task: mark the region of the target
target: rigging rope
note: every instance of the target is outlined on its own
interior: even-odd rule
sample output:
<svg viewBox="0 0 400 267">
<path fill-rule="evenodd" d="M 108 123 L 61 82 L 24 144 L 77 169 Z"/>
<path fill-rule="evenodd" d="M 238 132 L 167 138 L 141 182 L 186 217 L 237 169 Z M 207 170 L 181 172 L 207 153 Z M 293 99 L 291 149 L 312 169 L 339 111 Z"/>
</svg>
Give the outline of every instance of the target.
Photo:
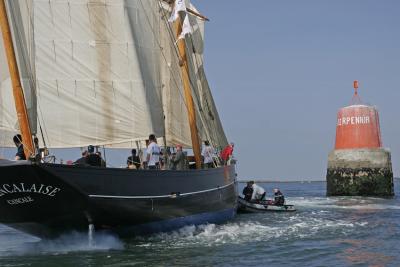
<svg viewBox="0 0 400 267">
<path fill-rule="evenodd" d="M 171 43 L 173 44 L 174 50 L 177 57 L 179 59 L 180 57 L 179 53 L 177 49 L 175 38 L 173 31 L 167 19 L 167 15 L 164 8 L 163 7 L 160 0 L 159 1 L 159 5 L 161 12 L 163 12 L 162 18 L 164 21 L 168 31 Z M 197 102 L 195 101 L 193 102 L 197 104 L 197 110 L 199 113 L 200 121 L 205 130 L 206 138 L 208 138 L 211 142 L 211 136 L 209 133 L 209 129 L 208 125 L 204 122 L 204 118 L 201 115 L 200 102 L 197 95 L 194 91 L 195 86 L 194 85 L 189 73 L 189 82 L 191 86 L 192 92 L 194 92 Z M 180 89 L 179 91 L 180 95 L 183 100 L 183 102 L 187 109 L 187 105 L 185 101 L 184 102 L 184 97 Z M 174 74 L 171 68 L 168 64 L 166 57 L 164 55 L 164 58 L 172 74 Z M 187 69 L 189 70 L 189 66 L 187 60 L 183 63 L 187 65 Z M 177 84 L 176 80 L 174 78 L 174 82 L 178 89 L 180 88 Z M 160 44 L 160 46 L 162 52 L 162 48 Z M 179 78 L 182 80 L 182 77 Z"/>
</svg>

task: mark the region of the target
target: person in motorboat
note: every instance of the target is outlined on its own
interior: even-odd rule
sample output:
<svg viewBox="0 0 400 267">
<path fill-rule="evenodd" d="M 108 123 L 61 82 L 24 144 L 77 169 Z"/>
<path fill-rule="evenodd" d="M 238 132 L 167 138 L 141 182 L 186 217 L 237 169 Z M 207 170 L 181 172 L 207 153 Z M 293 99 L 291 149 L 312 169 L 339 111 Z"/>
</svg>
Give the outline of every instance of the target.
<svg viewBox="0 0 400 267">
<path fill-rule="evenodd" d="M 251 199 L 252 202 L 260 202 L 264 200 L 265 199 L 266 193 L 264 189 L 260 186 L 256 184 L 255 183 L 254 181 L 250 181 L 250 182 L 252 186 L 253 191 Z"/>
<path fill-rule="evenodd" d="M 247 186 L 245 187 L 244 188 L 242 194 L 243 192 L 244 198 L 245 200 L 250 202 L 253 194 L 253 190 L 251 182 L 247 182 Z"/>
<path fill-rule="evenodd" d="M 284 205 L 285 201 L 284 196 L 281 191 L 277 188 L 275 188 L 274 191 L 274 204 L 278 206 L 280 206 Z"/>
</svg>

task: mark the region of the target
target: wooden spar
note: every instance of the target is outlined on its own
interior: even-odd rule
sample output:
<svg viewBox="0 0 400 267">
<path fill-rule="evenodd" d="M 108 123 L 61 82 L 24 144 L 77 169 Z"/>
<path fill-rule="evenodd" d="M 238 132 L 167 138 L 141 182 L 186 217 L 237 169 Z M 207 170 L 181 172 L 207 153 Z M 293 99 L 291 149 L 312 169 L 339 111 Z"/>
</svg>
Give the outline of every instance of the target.
<svg viewBox="0 0 400 267">
<path fill-rule="evenodd" d="M 189 8 L 186 8 L 187 11 L 192 14 L 206 21 L 209 21 L 209 19 L 203 15 Z"/>
<path fill-rule="evenodd" d="M 182 30 L 182 20 L 179 15 L 178 18 L 174 23 L 180 59 L 180 67 L 182 75 L 185 99 L 186 106 L 188 111 L 188 116 L 191 134 L 192 144 L 193 151 L 195 159 L 197 169 L 201 169 L 201 153 L 196 120 L 196 114 L 190 85 L 188 63 L 187 65 L 186 51 L 185 46 L 186 46 L 184 38 L 179 39 L 179 35 L 181 34 Z"/>
<path fill-rule="evenodd" d="M 9 70 L 13 89 L 13 92 L 16 109 L 24 147 L 24 152 L 27 159 L 35 152 L 34 148 L 31 131 L 29 123 L 26 105 L 20 80 L 19 72 L 16 59 L 14 47 L 13 46 L 11 32 L 6 10 L 5 0 L 0 0 L 0 25 L 2 33 L 4 45 L 6 53 Z"/>
<path fill-rule="evenodd" d="M 202 19 L 202 20 L 209 21 L 211 21 L 207 17 L 199 13 L 192 9 L 188 8 L 186 8 L 186 11 Z M 174 1 L 172 0 L 161 0 L 164 2 L 170 5 L 174 3 Z"/>
</svg>

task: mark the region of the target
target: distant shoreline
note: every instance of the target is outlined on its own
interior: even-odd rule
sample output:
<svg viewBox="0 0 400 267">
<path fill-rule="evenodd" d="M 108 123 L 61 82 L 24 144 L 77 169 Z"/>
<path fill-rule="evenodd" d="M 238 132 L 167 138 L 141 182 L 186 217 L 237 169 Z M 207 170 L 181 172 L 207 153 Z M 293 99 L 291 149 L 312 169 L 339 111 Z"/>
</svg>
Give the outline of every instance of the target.
<svg viewBox="0 0 400 267">
<path fill-rule="evenodd" d="M 300 183 L 304 183 L 321 182 L 326 182 L 326 180 L 290 180 L 286 181 L 282 180 L 272 180 L 264 179 L 266 180 L 260 179 L 249 179 L 247 180 L 238 180 L 239 183 L 245 183 L 248 181 L 253 181 L 257 183 Z M 400 181 L 400 177 L 394 177 L 394 179 L 399 179 Z"/>
<path fill-rule="evenodd" d="M 238 182 L 243 183 L 247 182 L 248 181 L 254 181 L 256 183 L 294 183 L 303 182 L 307 183 L 312 182 L 326 182 L 326 180 L 291 180 L 287 181 L 271 180 L 258 180 L 256 179 L 252 180 L 248 179 L 250 180 L 238 180 Z"/>
</svg>

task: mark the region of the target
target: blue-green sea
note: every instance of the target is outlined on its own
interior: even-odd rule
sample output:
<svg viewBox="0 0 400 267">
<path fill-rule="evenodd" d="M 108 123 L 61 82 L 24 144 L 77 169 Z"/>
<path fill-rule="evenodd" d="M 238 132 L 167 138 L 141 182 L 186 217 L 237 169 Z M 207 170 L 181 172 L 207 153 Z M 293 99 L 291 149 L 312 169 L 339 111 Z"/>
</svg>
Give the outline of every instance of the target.
<svg viewBox="0 0 400 267">
<path fill-rule="evenodd" d="M 296 205 L 297 211 L 293 213 L 276 213 L 239 215 L 233 220 L 221 225 L 188 226 L 177 231 L 124 240 L 110 235 L 95 233 L 93 243 L 89 244 L 87 233 L 70 233 L 56 240 L 41 240 L 0 225 L 0 266 L 218 266 L 377 266 L 400 266 L 400 181 L 396 180 L 395 185 L 396 197 L 391 199 L 356 197 L 325 197 L 326 182 L 261 183 L 269 193 L 277 186 L 287 195 L 287 203 Z"/>
</svg>

